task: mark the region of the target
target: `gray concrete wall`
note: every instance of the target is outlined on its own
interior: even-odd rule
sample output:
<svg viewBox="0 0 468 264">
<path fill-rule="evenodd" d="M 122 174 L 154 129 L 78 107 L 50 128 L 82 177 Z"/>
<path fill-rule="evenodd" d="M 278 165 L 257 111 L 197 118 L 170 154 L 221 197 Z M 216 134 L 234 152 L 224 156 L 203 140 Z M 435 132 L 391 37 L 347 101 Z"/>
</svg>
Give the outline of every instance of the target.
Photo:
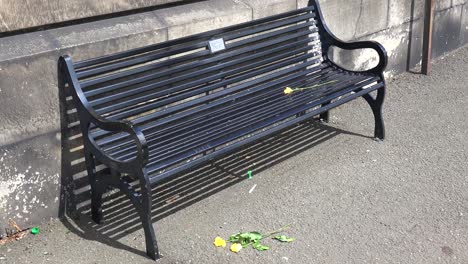
<svg viewBox="0 0 468 264">
<path fill-rule="evenodd" d="M 72 112 L 61 118 L 71 124 L 70 133 L 65 133 L 61 128 L 60 100 L 56 77 L 56 62 L 59 55 L 68 53 L 76 60 L 88 58 L 141 46 L 254 19 L 304 6 L 307 1 L 303 0 L 209 0 L 140 14 L 2 38 L 0 42 L 0 224 L 11 218 L 24 225 L 40 222 L 51 217 L 57 217 L 59 206 L 65 197 L 60 197 L 60 184 L 65 179 L 73 178 L 74 197 L 86 206 L 89 192 L 83 166 L 81 142 L 76 127 L 76 118 Z M 372 39 L 382 42 L 390 55 L 390 63 L 386 74 L 390 76 L 417 65 L 421 59 L 422 13 L 422 0 L 321 0 L 326 21 L 337 36 L 345 40 L 360 39 Z M 434 32 L 434 55 L 439 56 L 468 42 L 468 0 L 442 0 L 437 2 Z M 334 49 L 331 54 L 339 63 L 355 68 L 368 67 L 375 62 L 367 52 L 344 53 Z"/>
<path fill-rule="evenodd" d="M 102 15 L 131 10 L 134 9 L 160 5 L 177 2 L 182 0 L 139 0 L 135 1 L 125 0 L 103 0 L 99 1 L 91 0 L 37 0 L 33 1 L 11 0 L 0 0 L 0 33 L 5 32 L 51 24 Z"/>
</svg>

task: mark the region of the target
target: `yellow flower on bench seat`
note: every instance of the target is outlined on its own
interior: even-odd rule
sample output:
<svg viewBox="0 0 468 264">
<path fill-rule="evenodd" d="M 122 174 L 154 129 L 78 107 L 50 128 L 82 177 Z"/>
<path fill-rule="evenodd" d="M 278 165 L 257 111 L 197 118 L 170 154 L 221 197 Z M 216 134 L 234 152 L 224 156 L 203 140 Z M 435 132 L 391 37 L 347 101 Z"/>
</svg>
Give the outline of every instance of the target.
<svg viewBox="0 0 468 264">
<path fill-rule="evenodd" d="M 292 88 L 288 87 L 287 86 L 284 90 L 284 94 L 290 94 L 294 92 L 294 90 Z"/>
</svg>

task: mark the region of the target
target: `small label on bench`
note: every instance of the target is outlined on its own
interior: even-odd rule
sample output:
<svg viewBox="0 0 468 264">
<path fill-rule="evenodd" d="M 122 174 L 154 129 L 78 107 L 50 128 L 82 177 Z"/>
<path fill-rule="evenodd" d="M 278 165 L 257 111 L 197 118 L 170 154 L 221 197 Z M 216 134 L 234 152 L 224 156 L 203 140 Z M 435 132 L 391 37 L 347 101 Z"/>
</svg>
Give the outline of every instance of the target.
<svg viewBox="0 0 468 264">
<path fill-rule="evenodd" d="M 226 49 L 224 41 L 221 37 L 220 39 L 216 39 L 209 41 L 209 48 L 211 52 L 211 53 L 215 53 Z"/>
</svg>

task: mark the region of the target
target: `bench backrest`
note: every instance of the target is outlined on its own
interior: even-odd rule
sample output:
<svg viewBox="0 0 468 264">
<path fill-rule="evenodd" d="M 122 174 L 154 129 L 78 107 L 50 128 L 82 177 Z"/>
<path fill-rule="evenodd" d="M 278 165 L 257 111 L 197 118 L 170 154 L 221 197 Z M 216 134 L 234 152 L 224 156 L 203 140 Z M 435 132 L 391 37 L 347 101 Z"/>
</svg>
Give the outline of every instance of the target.
<svg viewBox="0 0 468 264">
<path fill-rule="evenodd" d="M 105 117 L 116 120 L 129 119 L 144 123 L 162 117 L 188 111 L 195 108 L 212 108 L 223 103 L 248 97 L 260 89 L 269 89 L 273 87 L 298 86 L 305 75 L 310 73 L 309 69 L 322 60 L 320 39 L 318 32 L 315 8 L 312 6 L 305 8 L 249 22 L 154 45 L 75 63 L 73 65 L 80 87 L 76 87 L 84 96 L 94 111 Z"/>
</svg>

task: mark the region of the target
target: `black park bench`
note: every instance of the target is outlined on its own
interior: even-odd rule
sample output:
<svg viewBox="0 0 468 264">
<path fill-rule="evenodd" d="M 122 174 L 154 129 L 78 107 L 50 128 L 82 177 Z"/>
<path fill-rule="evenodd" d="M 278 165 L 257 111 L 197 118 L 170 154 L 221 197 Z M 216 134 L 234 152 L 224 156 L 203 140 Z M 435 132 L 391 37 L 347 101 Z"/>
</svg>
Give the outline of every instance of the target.
<svg viewBox="0 0 468 264">
<path fill-rule="evenodd" d="M 319 116 L 327 122 L 329 110 L 362 96 L 371 107 L 375 118 L 375 138 L 384 139 L 384 126 L 382 116 L 382 108 L 385 92 L 385 83 L 383 73 L 387 63 L 386 51 L 380 44 L 370 41 L 348 43 L 341 41 L 332 34 L 325 23 L 317 0 L 310 0 L 308 7 L 232 26 L 119 53 L 72 63 L 70 56 L 62 56 L 59 60 L 59 88 L 71 87 L 77 109 L 84 142 L 85 159 L 92 192 L 91 210 L 93 221 L 102 222 L 102 196 L 107 187 L 116 187 L 127 195 L 139 214 L 145 234 L 147 255 L 153 259 L 160 258 L 151 219 L 151 188 L 167 178 L 188 170 L 297 124 Z M 332 45 L 346 50 L 361 49 L 374 49 L 380 57 L 377 66 L 366 71 L 350 71 L 338 66 L 327 57 L 328 51 Z M 109 167 L 109 175 L 96 176 L 96 161 Z M 285 87 L 310 87 L 285 95 Z M 130 183 L 136 180 L 140 182 L 138 190 Z"/>
</svg>

